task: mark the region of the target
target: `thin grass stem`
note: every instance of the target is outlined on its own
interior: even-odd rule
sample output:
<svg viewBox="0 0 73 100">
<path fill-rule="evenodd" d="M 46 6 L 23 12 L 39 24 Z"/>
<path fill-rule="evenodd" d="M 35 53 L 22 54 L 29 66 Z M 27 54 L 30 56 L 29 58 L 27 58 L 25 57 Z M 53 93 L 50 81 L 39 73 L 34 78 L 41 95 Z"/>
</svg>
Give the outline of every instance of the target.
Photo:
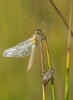
<svg viewBox="0 0 73 100">
<path fill-rule="evenodd" d="M 68 30 L 69 28 L 69 26 L 67 22 L 62 14 L 58 8 L 52 0 L 49 0 L 49 1 L 56 11 L 60 17 L 67 28 Z M 71 34 L 73 38 L 73 33 L 71 29 Z"/>
<path fill-rule="evenodd" d="M 43 52 L 43 48 L 41 36 L 42 32 L 42 28 L 41 27 L 40 38 L 40 43 L 41 55 L 41 60 L 42 72 L 42 79 L 43 81 L 44 71 L 44 59 Z M 43 95 L 43 100 L 47 100 L 46 99 L 45 87 L 43 83 L 42 81 L 42 83 Z"/>
<path fill-rule="evenodd" d="M 48 47 L 48 43 L 46 37 L 45 35 L 45 37 L 46 49 L 48 61 L 48 67 L 51 68 L 50 56 Z M 52 91 L 53 100 L 56 100 L 55 91 L 54 83 L 54 79 L 52 77 L 51 81 Z"/>
<path fill-rule="evenodd" d="M 70 45 L 71 37 L 71 33 L 72 21 L 72 6 L 71 4 L 70 13 L 69 26 L 68 39 L 68 44 L 67 57 L 66 70 L 66 77 L 65 90 L 65 100 L 68 100 L 69 92 L 69 76 L 70 64 Z"/>
<path fill-rule="evenodd" d="M 43 100 L 46 100 L 45 88 L 44 84 L 43 86 L 42 84 L 43 92 Z"/>
</svg>

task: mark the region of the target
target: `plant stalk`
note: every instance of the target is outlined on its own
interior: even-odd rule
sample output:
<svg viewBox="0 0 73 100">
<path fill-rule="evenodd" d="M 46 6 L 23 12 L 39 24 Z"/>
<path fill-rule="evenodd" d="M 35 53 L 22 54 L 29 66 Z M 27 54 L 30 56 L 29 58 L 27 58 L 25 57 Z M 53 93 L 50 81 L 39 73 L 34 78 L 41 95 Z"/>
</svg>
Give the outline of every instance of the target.
<svg viewBox="0 0 73 100">
<path fill-rule="evenodd" d="M 42 28 L 41 27 L 40 38 L 40 43 L 41 55 L 41 60 L 42 72 L 42 79 L 43 81 L 44 71 L 44 59 L 43 52 L 43 48 L 41 36 L 42 32 Z M 43 100 L 47 100 L 46 99 L 45 87 L 43 83 L 42 81 L 42 83 L 43 95 Z"/>
<path fill-rule="evenodd" d="M 49 1 L 56 11 L 60 17 L 67 28 L 68 30 L 69 28 L 69 26 L 67 22 L 62 14 L 55 4 L 52 0 L 49 0 Z M 73 33 L 71 29 L 71 34 L 73 38 Z"/>
<path fill-rule="evenodd" d="M 68 39 L 68 44 L 67 57 L 66 70 L 66 79 L 65 92 L 65 100 L 68 100 L 69 92 L 69 76 L 70 64 L 70 45 L 71 37 L 71 33 L 72 21 L 72 6 L 71 4 L 70 13 L 69 26 Z"/>
<path fill-rule="evenodd" d="M 48 67 L 51 68 L 50 56 L 49 52 L 47 39 L 45 35 L 45 37 L 46 49 L 48 62 Z M 52 91 L 53 100 L 56 100 L 55 91 L 54 83 L 54 79 L 52 77 L 51 81 Z"/>
</svg>

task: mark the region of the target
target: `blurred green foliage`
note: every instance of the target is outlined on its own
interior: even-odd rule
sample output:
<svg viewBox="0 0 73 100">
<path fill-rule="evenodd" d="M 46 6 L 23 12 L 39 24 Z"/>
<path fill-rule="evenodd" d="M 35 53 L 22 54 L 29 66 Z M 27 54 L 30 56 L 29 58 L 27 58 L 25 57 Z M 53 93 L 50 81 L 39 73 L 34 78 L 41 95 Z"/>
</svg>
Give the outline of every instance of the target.
<svg viewBox="0 0 73 100">
<path fill-rule="evenodd" d="M 63 100 L 64 96 L 65 80 L 65 71 L 66 63 L 67 43 L 67 39 L 68 31 L 60 18 L 49 2 L 49 0 L 0 0 L 0 52 L 4 51 L 3 50 L 15 45 L 18 43 L 31 37 L 35 30 L 35 29 L 40 28 L 41 22 L 43 22 L 43 29 L 46 33 L 48 41 L 49 48 L 50 52 L 52 67 L 54 66 L 56 67 L 55 78 L 55 82 L 56 94 L 57 100 Z M 35 59 L 35 63 L 32 65 L 33 67 L 29 73 L 26 72 L 27 67 L 29 59 L 29 57 L 24 58 L 5 58 L 0 55 L 0 100 L 42 100 L 42 87 L 41 70 L 40 55 L 39 50 L 36 50 Z M 69 13 L 70 1 L 68 0 L 53 0 L 57 6 L 60 10 L 67 21 L 68 22 L 69 17 Z M 73 40 L 71 39 L 71 59 L 70 68 L 70 79 L 69 90 L 70 88 L 69 96 L 69 100 L 72 100 L 73 98 L 73 80 L 72 76 L 73 70 L 73 46 Z M 46 93 L 47 99 L 52 100 L 51 90 L 51 86 L 50 83 L 49 83 L 46 89 Z M 44 46 L 45 66 L 46 67 L 45 69 L 47 70 L 47 60 L 46 55 L 45 48 Z"/>
</svg>

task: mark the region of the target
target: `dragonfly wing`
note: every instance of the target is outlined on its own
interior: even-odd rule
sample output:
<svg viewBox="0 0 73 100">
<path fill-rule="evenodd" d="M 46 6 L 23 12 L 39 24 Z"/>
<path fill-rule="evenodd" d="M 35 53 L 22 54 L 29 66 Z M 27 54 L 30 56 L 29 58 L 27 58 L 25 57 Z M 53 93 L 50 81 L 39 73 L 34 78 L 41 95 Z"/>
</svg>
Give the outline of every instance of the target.
<svg viewBox="0 0 73 100">
<path fill-rule="evenodd" d="M 27 40 L 22 42 L 11 48 L 5 50 L 2 55 L 6 57 L 22 57 L 29 56 L 31 54 L 32 44 L 32 38 L 31 38 Z"/>
<path fill-rule="evenodd" d="M 36 45 L 34 45 L 36 44 L 32 45 L 32 49 L 31 54 L 28 65 L 27 71 L 29 71 L 31 69 L 33 62 L 34 58 L 35 50 Z"/>
</svg>

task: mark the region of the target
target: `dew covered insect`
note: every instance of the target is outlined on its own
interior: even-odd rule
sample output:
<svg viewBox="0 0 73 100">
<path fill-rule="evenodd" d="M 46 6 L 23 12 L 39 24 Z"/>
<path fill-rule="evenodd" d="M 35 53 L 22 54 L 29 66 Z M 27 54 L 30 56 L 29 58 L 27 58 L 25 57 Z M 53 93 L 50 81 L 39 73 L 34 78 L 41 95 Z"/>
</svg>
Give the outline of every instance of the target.
<svg viewBox="0 0 73 100">
<path fill-rule="evenodd" d="M 14 46 L 3 51 L 2 55 L 5 57 L 15 57 L 19 58 L 29 56 L 30 54 L 30 61 L 29 59 L 28 70 L 27 68 L 28 72 L 32 66 L 32 62 L 34 57 L 35 49 L 38 43 L 39 43 L 40 37 L 40 31 L 41 30 L 37 29 L 32 36 L 32 37 L 27 40 L 20 43 L 15 46 Z M 43 36 L 42 37 L 43 39 Z"/>
</svg>

